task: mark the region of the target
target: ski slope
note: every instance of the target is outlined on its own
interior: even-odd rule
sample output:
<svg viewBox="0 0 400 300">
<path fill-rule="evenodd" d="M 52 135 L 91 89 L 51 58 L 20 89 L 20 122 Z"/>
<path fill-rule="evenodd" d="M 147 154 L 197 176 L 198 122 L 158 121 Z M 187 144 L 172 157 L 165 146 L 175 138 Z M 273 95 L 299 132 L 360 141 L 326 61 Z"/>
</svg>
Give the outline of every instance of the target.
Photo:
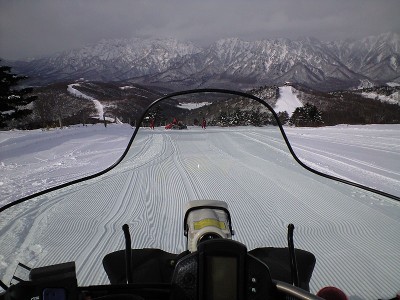
<svg viewBox="0 0 400 300">
<path fill-rule="evenodd" d="M 236 232 L 235 239 L 246 244 L 249 249 L 264 246 L 284 247 L 286 243 L 286 228 L 289 223 L 295 223 L 295 246 L 313 252 L 318 258 L 310 288 L 315 292 L 324 286 L 333 285 L 343 289 L 353 300 L 387 298 L 393 297 L 400 284 L 400 203 L 318 177 L 303 169 L 292 159 L 276 129 L 246 127 L 222 129 L 209 127 L 206 131 L 193 127 L 186 131 L 142 130 L 128 155 L 121 164 L 105 175 L 68 188 L 62 193 L 57 191 L 22 205 L 23 211 L 10 210 L 5 218 L 0 220 L 0 276 L 7 284 L 18 260 L 32 266 L 36 266 L 76 260 L 79 285 L 107 283 L 100 259 L 106 254 L 125 247 L 121 227 L 125 222 L 130 225 L 134 248 L 157 247 L 176 253 L 186 250 L 183 232 L 183 203 L 195 199 L 213 199 L 227 201 L 232 215 L 233 228 Z M 359 173 L 373 179 L 378 188 L 394 187 L 393 193 L 399 195 L 400 178 L 399 167 L 400 125 L 373 126 L 339 126 L 328 128 L 301 129 L 291 128 L 287 130 L 296 150 L 307 162 L 322 169 L 350 179 Z M 41 157 L 41 152 L 56 148 L 56 152 L 62 155 L 57 146 L 63 143 L 68 147 L 73 136 L 79 137 L 78 132 L 87 130 L 80 142 L 89 137 L 91 129 L 101 136 L 101 129 L 105 131 L 103 139 L 110 141 L 102 144 L 95 137 L 86 147 L 85 159 L 103 146 L 108 157 L 103 163 L 107 165 L 111 160 L 110 144 L 120 147 L 127 141 L 126 128 L 115 124 L 112 129 L 98 126 L 71 129 L 75 134 L 64 131 L 49 134 L 55 139 L 48 139 L 38 134 L 45 143 L 28 156 Z M 18 166 L 18 157 L 12 157 L 12 152 L 17 153 L 18 145 L 12 142 L 12 134 L 0 133 L 2 169 L 14 162 L 16 168 L 37 179 L 52 177 L 46 169 L 34 173 L 29 164 Z M 76 151 L 74 160 L 68 161 L 70 168 L 81 174 L 88 172 L 79 166 L 80 154 Z M 17 185 L 15 192 L 25 186 L 22 182 Z M 125 133 L 118 136 L 118 128 Z M 6 146 L 13 150 L 3 152 Z M 89 146 L 93 140 L 96 146 Z M 90 166 L 95 160 L 85 164 Z M 29 181 L 29 176 L 22 179 Z"/>
<path fill-rule="evenodd" d="M 104 112 L 104 108 L 102 104 L 96 99 L 81 92 L 75 88 L 75 86 L 79 86 L 79 84 L 71 84 L 67 86 L 67 91 L 76 97 L 86 99 L 92 101 L 98 114 L 98 118 L 101 119 L 103 119 Z"/>
<path fill-rule="evenodd" d="M 123 124 L 122 123 L 118 118 L 113 118 L 104 116 L 104 105 L 98 100 L 81 92 L 77 89 L 75 87 L 80 85 L 79 83 L 75 83 L 73 84 L 69 84 L 67 88 L 68 92 L 76 97 L 92 101 L 94 106 L 97 113 L 95 117 L 99 119 L 99 120 L 103 120 L 103 119 L 110 122 L 115 122 L 119 124 Z"/>
<path fill-rule="evenodd" d="M 294 92 L 292 87 L 290 86 L 281 86 L 283 87 L 279 87 L 279 98 L 278 98 L 276 103 L 274 109 L 277 112 L 282 112 L 286 111 L 290 117 L 293 113 L 297 107 L 302 107 L 303 105 L 302 103 Z"/>
</svg>

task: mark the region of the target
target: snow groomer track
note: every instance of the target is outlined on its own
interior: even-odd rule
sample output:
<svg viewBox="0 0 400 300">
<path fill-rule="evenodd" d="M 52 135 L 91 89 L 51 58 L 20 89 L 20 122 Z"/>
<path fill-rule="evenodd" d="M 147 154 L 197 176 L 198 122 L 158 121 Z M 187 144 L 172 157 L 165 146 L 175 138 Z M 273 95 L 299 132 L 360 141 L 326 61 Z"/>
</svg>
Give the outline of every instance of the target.
<svg viewBox="0 0 400 300">
<path fill-rule="evenodd" d="M 220 129 L 211 127 L 204 130 L 193 128 L 186 131 L 142 130 L 125 160 L 110 172 L 98 178 L 71 187 L 62 194 L 57 191 L 39 198 L 40 207 L 27 203 L 25 213 L 16 216 L 22 220 L 7 232 L 16 236 L 18 246 L 12 243 L 1 245 L 3 251 L 13 251 L 23 243 L 25 250 L 20 252 L 18 260 L 35 266 L 76 260 L 79 285 L 107 283 L 101 262 L 102 257 L 109 252 L 125 248 L 121 227 L 125 223 L 129 224 L 134 248 L 153 247 L 176 253 L 186 250 L 183 232 L 183 207 L 185 202 L 198 199 L 213 199 L 227 202 L 231 212 L 235 239 L 247 245 L 248 249 L 265 246 L 286 247 L 286 230 L 289 223 L 295 224 L 295 247 L 313 252 L 318 260 L 311 283 L 312 293 L 327 285 L 337 286 L 349 294 L 350 299 L 377 299 L 381 297 L 391 297 L 400 287 L 400 203 L 320 177 L 300 167 L 290 155 L 277 129 L 255 128 Z M 351 173 L 371 174 L 370 179 L 392 187 L 391 193 L 400 195 L 399 137 L 392 136 L 399 127 L 379 132 L 379 141 L 363 137 L 360 130 L 359 139 L 347 140 L 335 135 L 341 128 L 337 127 L 330 132 L 319 130 L 288 130 L 288 136 L 306 161 L 320 169 L 348 177 Z M 0 269 L 5 282 L 15 269 L 15 262 L 4 261 L 0 256 Z M 382 168 L 367 160 L 371 153 L 379 159 L 381 151 L 390 153 Z M 0 240 L 12 241 L 0 229 Z M 339 153 L 333 145 L 339 145 L 343 150 Z M 312 150 L 318 143 L 320 151 Z"/>
</svg>

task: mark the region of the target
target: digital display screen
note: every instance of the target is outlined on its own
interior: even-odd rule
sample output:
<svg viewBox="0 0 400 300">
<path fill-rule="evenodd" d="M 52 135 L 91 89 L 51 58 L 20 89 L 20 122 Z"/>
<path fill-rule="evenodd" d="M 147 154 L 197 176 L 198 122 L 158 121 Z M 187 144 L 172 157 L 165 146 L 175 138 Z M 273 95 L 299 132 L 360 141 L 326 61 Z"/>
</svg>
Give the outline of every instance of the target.
<svg viewBox="0 0 400 300">
<path fill-rule="evenodd" d="M 236 257 L 210 256 L 206 256 L 206 273 L 205 284 L 206 282 L 205 291 L 206 296 L 207 294 L 207 299 L 212 300 L 238 300 L 238 270 L 238 262 Z"/>
</svg>

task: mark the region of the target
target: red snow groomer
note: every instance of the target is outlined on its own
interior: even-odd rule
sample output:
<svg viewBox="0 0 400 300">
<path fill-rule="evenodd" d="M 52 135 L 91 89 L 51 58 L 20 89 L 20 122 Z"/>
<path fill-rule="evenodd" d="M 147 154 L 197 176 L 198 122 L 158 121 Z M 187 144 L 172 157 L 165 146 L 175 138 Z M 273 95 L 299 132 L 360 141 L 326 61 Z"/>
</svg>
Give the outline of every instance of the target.
<svg viewBox="0 0 400 300">
<path fill-rule="evenodd" d="M 183 122 L 181 121 L 177 121 L 177 120 L 175 117 L 172 122 L 172 123 L 167 124 L 165 127 L 165 129 L 176 129 L 180 130 L 183 129 L 187 129 L 187 125 L 183 124 Z"/>
</svg>

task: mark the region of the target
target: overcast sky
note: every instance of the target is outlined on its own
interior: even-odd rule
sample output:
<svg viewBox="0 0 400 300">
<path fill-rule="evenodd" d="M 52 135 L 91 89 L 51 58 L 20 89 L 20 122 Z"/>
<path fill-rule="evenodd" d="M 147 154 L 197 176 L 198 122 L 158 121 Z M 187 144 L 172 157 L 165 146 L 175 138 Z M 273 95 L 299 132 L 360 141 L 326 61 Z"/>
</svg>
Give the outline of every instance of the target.
<svg viewBox="0 0 400 300">
<path fill-rule="evenodd" d="M 80 0 L 0 0 L 0 57 L 7 59 L 18 59 L 28 57 L 35 57 L 94 43 L 104 38 L 157 37 L 169 37 L 191 41 L 200 46 L 208 45 L 221 38 L 236 37 L 249 41 L 282 37 L 293 39 L 301 37 L 313 37 L 324 40 L 335 40 L 349 38 L 360 38 L 390 31 L 400 33 L 400 0 L 245 0 Z"/>
</svg>

